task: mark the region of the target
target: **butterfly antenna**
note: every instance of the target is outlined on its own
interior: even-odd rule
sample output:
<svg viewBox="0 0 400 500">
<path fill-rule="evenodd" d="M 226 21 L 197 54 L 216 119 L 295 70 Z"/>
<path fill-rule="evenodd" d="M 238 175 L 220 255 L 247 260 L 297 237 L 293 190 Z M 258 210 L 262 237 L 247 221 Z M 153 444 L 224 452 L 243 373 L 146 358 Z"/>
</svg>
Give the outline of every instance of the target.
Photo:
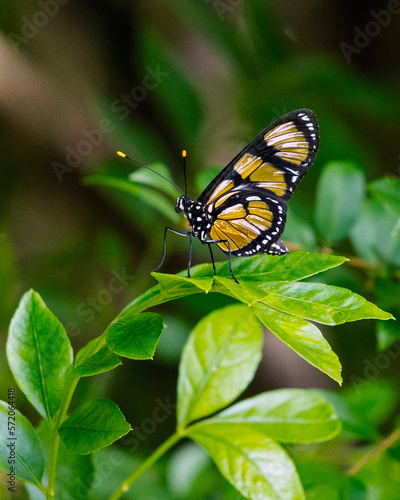
<svg viewBox="0 0 400 500">
<path fill-rule="evenodd" d="M 172 181 L 143 163 L 126 155 L 126 154 L 118 150 L 117 154 L 123 158 L 127 159 L 151 171 L 159 176 L 171 184 L 183 195 L 183 191 Z"/>
<path fill-rule="evenodd" d="M 184 176 L 185 192 L 185 197 L 187 194 L 187 184 L 186 167 L 186 158 L 187 154 L 186 150 L 184 150 L 182 151 L 183 163 Z"/>
</svg>

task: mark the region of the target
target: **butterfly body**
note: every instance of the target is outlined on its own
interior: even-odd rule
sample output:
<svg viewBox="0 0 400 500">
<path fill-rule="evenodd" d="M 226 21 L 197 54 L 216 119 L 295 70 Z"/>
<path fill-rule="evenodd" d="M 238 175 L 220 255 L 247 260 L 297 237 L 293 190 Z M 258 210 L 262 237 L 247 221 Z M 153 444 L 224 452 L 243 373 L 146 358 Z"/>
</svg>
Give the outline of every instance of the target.
<svg viewBox="0 0 400 500">
<path fill-rule="evenodd" d="M 175 208 L 177 213 L 184 212 L 191 226 L 191 232 L 193 237 L 198 237 L 202 243 L 205 243 L 208 234 L 212 226 L 213 220 L 211 214 L 206 211 L 204 204 L 191 200 L 188 196 L 182 195 L 177 200 Z"/>
</svg>

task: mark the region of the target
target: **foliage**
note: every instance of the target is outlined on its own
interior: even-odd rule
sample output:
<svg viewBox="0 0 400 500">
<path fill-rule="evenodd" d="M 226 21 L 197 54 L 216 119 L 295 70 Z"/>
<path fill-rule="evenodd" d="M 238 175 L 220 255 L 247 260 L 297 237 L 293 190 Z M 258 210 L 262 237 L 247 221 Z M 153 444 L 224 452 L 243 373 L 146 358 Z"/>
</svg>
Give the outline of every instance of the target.
<svg viewBox="0 0 400 500">
<path fill-rule="evenodd" d="M 23 290 L 38 289 L 49 308 L 35 291 L 25 296 L 8 342 L 9 371 L 4 348 L 0 350 L 0 376 L 3 387 L 12 386 L 12 373 L 19 386 L 16 408 L 0 405 L 2 438 L 9 413 L 14 411 L 19 435 L 18 457 L 20 494 L 43 500 L 49 476 L 61 498 L 109 498 L 135 470 L 141 477 L 124 496 L 137 500 L 236 499 L 239 494 L 230 481 L 247 495 L 259 464 L 253 463 L 240 478 L 228 465 L 234 454 L 244 465 L 261 446 L 267 475 L 260 477 L 261 496 L 271 488 L 290 496 L 279 483 L 269 459 L 279 457 L 290 478 L 289 488 L 298 495 L 300 481 L 307 498 L 400 498 L 398 427 L 400 332 L 398 321 L 384 321 L 382 309 L 399 318 L 400 195 L 398 138 L 400 126 L 395 17 L 348 64 L 340 50 L 339 39 L 352 42 L 355 27 L 361 31 L 384 10 L 371 11 L 369 4 L 297 3 L 231 0 L 136 2 L 85 2 L 84 15 L 93 16 L 97 23 L 82 23 L 82 6 L 71 2 L 48 15 L 41 5 L 22 0 L 6 8 L 1 19 L 5 96 L 0 154 L 2 161 L 0 251 L 0 317 L 4 347 L 9 322 Z M 225 262 L 218 264 L 217 280 L 208 266 L 199 266 L 191 281 L 185 275 L 155 275 L 160 284 L 151 289 L 149 271 L 159 263 L 165 224 L 184 229 L 184 220 L 174 212 L 175 188 L 149 172 L 112 156 L 119 148 L 183 186 L 180 150 L 188 149 L 188 186 L 193 198 L 257 132 L 285 113 L 304 106 L 315 110 L 320 125 L 321 146 L 315 163 L 292 198 L 283 240 L 293 253 L 284 259 L 260 260 L 235 261 L 241 287 L 232 282 Z M 210 312 L 238 301 L 248 317 L 255 318 L 254 339 L 249 335 L 234 345 L 253 347 L 254 360 L 244 352 L 237 364 L 217 362 L 217 371 L 207 370 L 208 351 L 201 349 L 201 332 L 189 339 L 193 371 L 181 361 L 179 384 L 181 431 L 192 438 L 150 467 L 166 447 L 145 458 L 171 428 L 173 407 L 153 402 L 165 392 L 174 394 L 175 370 L 189 329 L 208 321 Z M 261 323 L 330 378 L 306 380 L 297 365 L 274 368 L 268 349 L 253 384 L 246 389 L 261 352 L 255 338 Z M 69 165 L 67 152 L 87 143 L 91 128 L 108 121 L 110 129 L 79 164 Z M 123 114 L 116 112 L 115 102 L 135 91 L 159 68 L 163 77 Z M 170 237 L 165 270 L 181 269 L 187 257 L 187 240 Z M 339 392 L 284 390 L 256 393 L 272 387 L 326 386 L 344 377 Z M 326 427 L 329 411 L 342 422 L 342 431 L 334 439 Z M 191 375 L 202 398 L 194 400 L 182 374 Z M 207 249 L 194 245 L 194 260 L 207 262 Z M 37 338 L 31 314 L 48 323 Z M 32 34 L 16 48 L 11 35 Z M 198 357 L 210 375 L 206 382 L 199 375 Z M 45 18 L 49 22 L 37 31 L 30 22 Z M 2 460 L 9 455 L 8 443 L 1 441 Z M 224 385 L 224 372 L 240 383 Z M 323 411 L 320 420 L 314 419 L 319 400 Z M 188 421 L 192 415 L 204 415 L 199 423 Z M 122 286 L 110 286 L 117 272 Z M 367 316 L 383 318 L 376 321 L 355 321 Z M 92 420 L 104 410 L 107 420 Z M 132 425 L 132 431 L 108 447 Z M 222 479 L 210 456 L 228 479 Z M 66 166 L 57 172 L 54 159 Z M 212 331 L 207 339 L 217 348 Z M 325 431 L 326 442 L 316 442 Z M 123 312 L 119 310 L 139 295 Z M 0 484 L 0 496 L 8 494 Z"/>
<path fill-rule="evenodd" d="M 153 273 L 159 283 L 129 304 L 98 339 L 93 340 L 78 352 L 73 363 L 71 346 L 62 325 L 47 307 L 37 292 L 31 290 L 24 295 L 11 322 L 7 348 L 9 364 L 18 385 L 44 420 L 42 425 L 49 426 L 51 439 L 42 440 L 43 456 L 38 445 L 41 438 L 40 427 L 37 433 L 28 420 L 18 412 L 16 425 L 20 428 L 17 478 L 35 485 L 50 498 L 54 491 L 57 499 L 76 490 L 88 469 L 72 459 L 70 454 L 87 455 L 104 448 L 128 433 L 131 428 L 116 404 L 108 399 L 91 399 L 68 415 L 69 404 L 79 379 L 113 369 L 119 365 L 119 356 L 140 360 L 152 358 L 163 327 L 161 315 L 142 311 L 162 303 L 194 294 L 221 293 L 242 302 L 210 313 L 197 324 L 187 341 L 180 364 L 177 400 L 177 431 L 109 497 L 118 499 L 147 468 L 180 439 L 188 437 L 200 444 L 210 455 L 224 476 L 247 498 L 304 498 L 304 491 L 292 460 L 280 443 L 293 444 L 318 442 L 331 439 L 340 432 L 341 424 L 332 406 L 317 392 L 291 389 L 271 391 L 243 400 L 224 410 L 238 398 L 251 381 L 262 357 L 262 324 L 308 361 L 338 382 L 342 382 L 340 361 L 316 326 L 307 319 L 326 324 L 335 324 L 367 318 L 390 319 L 390 315 L 349 290 L 300 280 L 344 263 L 344 257 L 297 252 L 283 257 L 263 256 L 233 260 L 233 269 L 239 283 L 232 281 L 226 262 L 217 264 L 217 275 L 213 277 L 211 264 L 194 267 L 191 277 Z M 73 480 L 67 484 L 56 479 L 56 467 L 67 468 Z M 2 442 L 0 466 L 7 471 L 7 441 Z M 7 426 L 7 403 L 2 403 L 2 425 Z M 47 454 L 46 472 L 49 486 L 42 483 Z M 65 447 L 58 454 L 60 437 Z"/>
</svg>

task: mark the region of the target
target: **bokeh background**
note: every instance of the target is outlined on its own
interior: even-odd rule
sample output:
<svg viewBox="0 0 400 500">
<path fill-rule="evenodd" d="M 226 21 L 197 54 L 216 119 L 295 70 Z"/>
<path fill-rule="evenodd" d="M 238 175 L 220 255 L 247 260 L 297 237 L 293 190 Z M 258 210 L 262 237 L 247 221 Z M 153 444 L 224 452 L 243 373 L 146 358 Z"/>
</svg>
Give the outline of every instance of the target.
<svg viewBox="0 0 400 500">
<path fill-rule="evenodd" d="M 398 276 L 400 245 L 398 217 L 377 225 L 385 228 L 366 252 L 361 225 L 340 241 L 329 245 L 318 235 L 313 214 L 319 177 L 327 162 L 348 161 L 362 170 L 368 183 L 384 176 L 400 176 L 400 8 L 395 1 L 338 1 L 186 0 L 174 1 L 82 0 L 22 0 L 1 6 L 0 27 L 0 312 L 1 328 L 0 375 L 3 389 L 14 384 L 5 359 L 4 347 L 9 321 L 22 294 L 32 286 L 68 329 L 75 351 L 101 333 L 126 304 L 155 283 L 150 273 L 161 260 L 164 226 L 183 227 L 184 221 L 173 212 L 176 191 L 164 183 L 159 194 L 149 180 L 135 165 L 115 156 L 118 149 L 160 170 L 183 187 L 181 149 L 187 149 L 189 195 L 197 196 L 213 174 L 241 150 L 260 130 L 285 113 L 298 108 L 311 108 L 320 122 L 321 145 L 317 159 L 290 202 L 289 222 L 283 238 L 293 250 L 330 251 L 358 259 L 318 279 L 353 289 L 395 314 L 400 308 Z M 80 381 L 73 407 L 92 397 L 111 397 L 134 425 L 144 421 L 161 401 L 174 401 L 179 355 L 190 330 L 205 313 L 228 302 L 224 297 L 195 296 L 158 309 L 168 323 L 153 361 L 125 363 L 115 371 Z M 354 390 L 360 379 L 369 387 L 378 382 L 390 416 L 398 404 L 398 362 L 379 369 L 374 362 L 380 341 L 384 347 L 400 333 L 394 329 L 376 336 L 376 322 L 364 322 L 323 330 L 344 365 L 345 390 Z M 188 447 L 145 477 L 134 498 L 190 498 L 190 488 L 196 488 L 196 498 L 239 498 L 204 457 Z M 334 387 L 332 382 L 267 334 L 264 360 L 246 395 L 279 387 Z M 171 432 L 175 423 L 173 415 L 147 435 L 133 455 L 127 444 L 119 444 L 130 460 L 139 461 Z M 163 272 L 177 272 L 187 267 L 188 240 L 171 234 Z M 17 398 L 17 407 L 37 424 L 38 417 L 21 394 Z M 194 245 L 194 263 L 208 262 L 208 249 Z M 380 373 L 369 376 L 368 361 Z M 196 478 L 196 486 L 184 482 L 188 477 Z M 217 260 L 226 258 L 215 250 Z M 115 278 L 121 285 L 116 292 Z"/>
</svg>

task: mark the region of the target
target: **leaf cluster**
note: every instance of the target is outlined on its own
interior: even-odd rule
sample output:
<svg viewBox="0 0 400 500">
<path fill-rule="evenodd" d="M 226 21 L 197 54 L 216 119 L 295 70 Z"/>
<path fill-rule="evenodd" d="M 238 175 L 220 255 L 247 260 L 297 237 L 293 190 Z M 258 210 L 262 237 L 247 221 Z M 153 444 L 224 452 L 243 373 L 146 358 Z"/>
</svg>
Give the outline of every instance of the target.
<svg viewBox="0 0 400 500">
<path fill-rule="evenodd" d="M 347 259 L 338 256 L 297 252 L 284 257 L 264 256 L 233 260 L 233 269 L 241 284 L 232 281 L 227 263 L 218 263 L 215 277 L 209 264 L 193 268 L 193 278 L 153 273 L 159 283 L 129 304 L 97 339 L 92 340 L 73 357 L 72 348 L 64 327 L 48 308 L 38 293 L 31 290 L 24 295 L 11 323 L 7 347 L 9 365 L 20 388 L 43 419 L 38 430 L 17 410 L 19 436 L 17 478 L 34 485 L 47 494 L 65 488 L 72 494 L 77 481 L 64 484 L 56 480 L 55 467 L 81 467 L 85 474 L 92 469 L 90 454 L 110 445 L 131 429 L 115 402 L 107 399 L 91 399 L 68 414 L 69 404 L 79 379 L 112 370 L 121 363 L 120 356 L 137 360 L 152 359 L 164 325 L 163 318 L 157 313 L 144 311 L 162 303 L 194 294 L 222 293 L 241 302 L 210 313 L 193 330 L 184 349 L 179 370 L 176 432 L 158 454 L 186 436 L 203 445 L 224 476 L 247 498 L 275 498 L 303 498 L 303 490 L 293 462 L 279 443 L 310 443 L 329 439 L 340 431 L 340 423 L 332 407 L 313 391 L 283 390 L 264 393 L 222 410 L 237 399 L 252 380 L 262 355 L 262 324 L 309 362 L 341 384 L 340 362 L 314 322 L 330 325 L 367 318 L 391 319 L 390 315 L 351 291 L 322 284 L 304 282 L 300 280 L 341 264 Z M 136 472 L 113 494 L 116 499 L 138 478 Z M 7 469 L 7 445 L 2 440 L 1 467 Z M 7 424 L 7 404 L 1 406 L 2 426 Z M 46 474 L 48 478 L 47 490 L 42 480 Z M 83 459 L 75 460 L 73 455 L 81 455 Z"/>
</svg>

